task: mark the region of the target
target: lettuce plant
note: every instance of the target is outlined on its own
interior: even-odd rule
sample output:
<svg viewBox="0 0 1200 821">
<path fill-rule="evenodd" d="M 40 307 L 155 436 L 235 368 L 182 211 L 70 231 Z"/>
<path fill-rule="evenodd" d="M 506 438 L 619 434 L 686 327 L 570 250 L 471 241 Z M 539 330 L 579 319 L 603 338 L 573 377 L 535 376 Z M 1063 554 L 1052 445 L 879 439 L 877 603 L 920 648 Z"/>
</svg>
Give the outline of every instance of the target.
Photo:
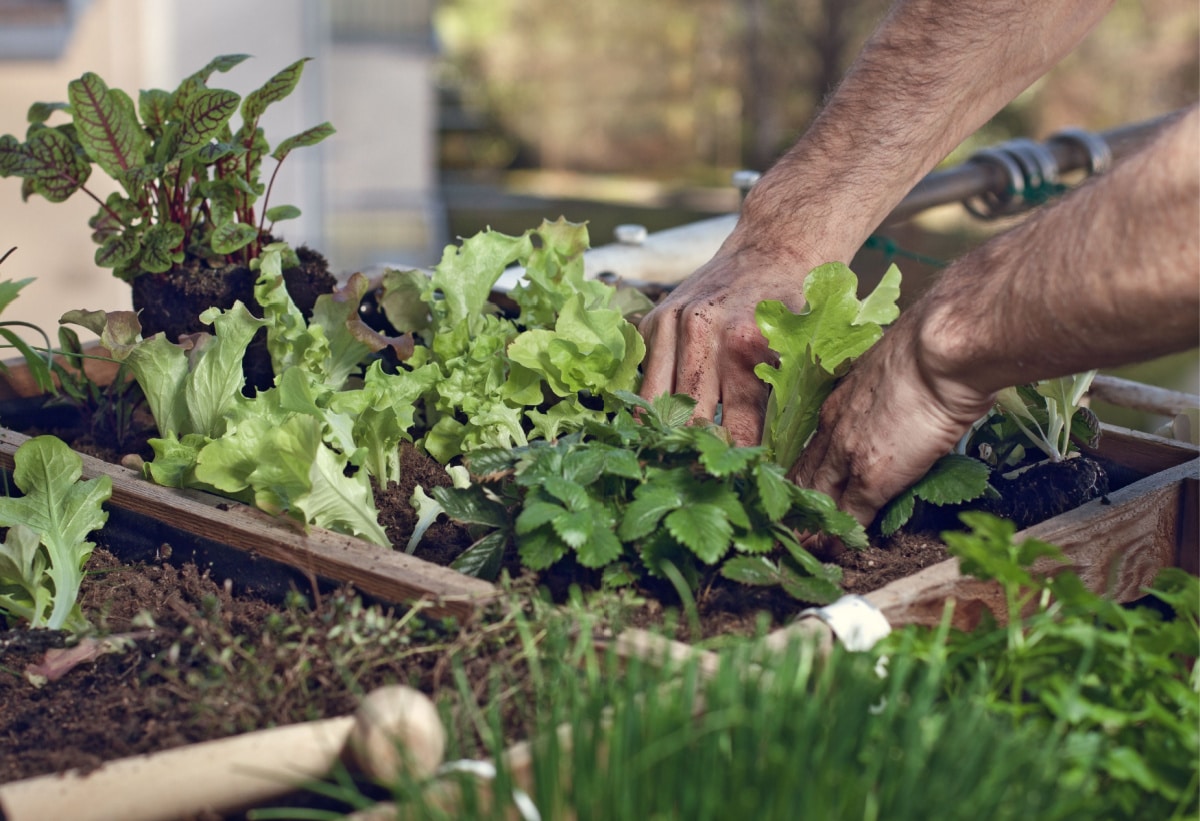
<svg viewBox="0 0 1200 821">
<path fill-rule="evenodd" d="M 768 448 L 777 463 L 787 469 L 795 463 L 816 428 L 820 407 L 851 363 L 882 336 L 882 326 L 897 318 L 900 277 L 899 268 L 891 265 L 872 293 L 862 300 L 857 299 L 858 279 L 844 263 L 829 263 L 813 269 L 804 280 L 806 306 L 796 315 L 778 301 L 764 301 L 757 306 L 756 322 L 772 350 L 780 356 L 777 367 L 761 362 L 754 371 L 771 389 L 765 416 L 762 444 Z"/>
<path fill-rule="evenodd" d="M 327 122 L 282 140 L 272 150 L 259 123 L 267 107 L 287 97 L 298 83 L 307 57 L 287 66 L 243 99 L 233 91 L 207 87 L 213 73 L 230 71 L 249 55 L 222 55 L 183 80 L 174 91 L 142 90 L 136 102 L 126 91 L 111 88 L 92 71 L 68 83 L 68 103 L 35 103 L 28 111 L 29 126 L 23 141 L 12 135 L 0 136 L 0 176 L 20 176 L 24 199 L 36 193 L 53 202 L 62 202 L 79 190 L 96 201 L 100 208 L 90 222 L 98 246 L 94 261 L 128 282 L 143 272 L 165 272 L 191 254 L 217 263 L 247 262 L 257 256 L 264 238 L 276 221 L 299 216 L 299 209 L 289 205 L 266 206 L 279 165 L 295 148 L 317 144 L 335 131 Z M 86 185 L 95 165 L 122 188 L 103 200 Z M 267 183 L 262 182 L 262 162 L 268 155 L 277 162 Z M 50 125 L 55 113 L 67 114 L 69 122 Z M 241 121 L 235 131 L 231 120 L 239 111 Z"/>
<path fill-rule="evenodd" d="M 62 321 L 79 324 L 98 334 L 115 358 L 126 362 L 144 391 L 160 433 L 151 443 L 156 457 L 142 468 L 159 485 L 199 487 L 250 503 L 268 511 L 357 536 L 385 546 L 390 543 L 377 521 L 368 469 L 357 469 L 374 456 L 382 476 L 392 464 L 392 454 L 411 421 L 411 401 L 388 391 L 386 382 L 367 373 L 360 402 L 332 400 L 347 378 L 346 359 L 359 359 L 370 349 L 353 339 L 347 320 L 357 302 L 341 293 L 320 296 L 312 327 L 306 325 L 281 284 L 282 246 L 274 245 L 264 251 L 258 288 L 266 317 L 258 319 L 239 303 L 227 312 L 209 308 L 201 317 L 213 326 L 214 334 L 199 334 L 178 344 L 168 342 L 162 334 L 143 340 L 133 312 L 69 312 Z M 291 345 L 276 344 L 272 352 L 289 351 L 295 366 L 286 368 L 274 387 L 245 397 L 241 364 L 248 343 L 263 326 L 269 335 L 290 337 Z M 361 293 L 367 285 L 361 277 L 348 284 L 345 290 Z M 388 424 L 388 405 L 402 418 L 398 424 Z"/>
<path fill-rule="evenodd" d="M 611 398 L 614 391 L 635 389 L 645 346 L 635 326 L 625 319 L 614 288 L 602 282 L 584 279 L 582 254 L 588 245 L 586 226 L 559 219 L 515 237 L 488 230 L 448 248 L 430 277 L 419 271 L 393 271 L 385 274 L 382 306 L 394 328 L 419 335 L 427 344 L 417 347 L 405 367 L 434 366 L 439 374 L 422 398 L 427 427 L 421 445 L 442 463 L 480 448 L 523 446 L 536 437 L 549 439 L 574 430 L 620 405 Z M 516 318 L 501 316 L 490 299 L 494 285 L 509 266 L 522 265 L 526 278 L 510 295 L 520 310 Z"/>
<path fill-rule="evenodd" d="M 57 437 L 37 436 L 23 443 L 15 453 L 13 479 L 22 496 L 0 497 L 0 526 L 9 528 L 5 542 L 0 545 L 0 610 L 27 621 L 30 627 L 79 630 L 87 626 L 77 602 L 84 567 L 95 546 L 86 536 L 103 526 L 108 517 L 101 505 L 111 497 L 111 477 L 105 476 L 82 481 L 82 459 Z"/>
<path fill-rule="evenodd" d="M 134 313 L 72 311 L 62 318 L 97 333 L 116 359 L 126 362 L 144 391 L 160 433 L 144 472 L 161 485 L 199 487 L 387 546 L 373 503 L 371 478 L 383 485 L 398 480 L 400 441 L 414 441 L 443 462 L 480 447 L 506 447 L 581 427 L 586 419 L 603 420 L 605 411 L 583 405 L 579 393 L 589 393 L 609 405 L 605 390 L 634 387 L 644 347 L 635 328 L 612 306 L 613 288 L 583 279 L 581 251 L 587 245 L 586 228 L 560 220 L 515 238 L 489 231 L 450 249 L 431 277 L 419 272 L 389 273 L 384 302 L 396 317 L 395 294 L 404 293 L 411 326 L 398 338 L 372 332 L 357 316 L 369 284 L 357 274 L 338 292 L 318 298 L 311 321 L 304 318 L 281 285 L 287 248 L 281 243 L 268 246 L 253 264 L 261 271 L 254 293 L 264 315 L 257 319 L 240 303 L 227 311 L 209 309 L 202 317 L 214 330 L 173 344 L 160 335 L 144 340 Z M 488 302 L 494 282 L 513 261 L 526 265 L 534 277 L 517 298 L 525 307 L 526 323 L 497 315 Z M 276 377 L 275 386 L 245 397 L 240 363 L 250 339 L 264 327 Z M 400 365 L 389 371 L 373 354 L 387 348 L 397 355 Z"/>
<path fill-rule="evenodd" d="M 1032 444 L 1052 462 L 1062 461 L 1073 451 L 1072 436 L 1080 436 L 1085 441 L 1094 443 L 1099 434 L 1099 423 L 1093 414 L 1081 405 L 1081 401 L 1098 371 L 1091 371 L 1042 381 L 1029 386 L 1010 387 L 997 394 L 997 411 L 1002 417 L 1000 431 L 993 427 L 991 431 L 996 440 L 988 444 L 991 453 L 998 451 L 1018 455 L 1025 449 L 1016 452 L 1015 447 L 1018 443 Z M 995 460 L 999 465 L 1007 461 L 996 456 Z"/>
</svg>

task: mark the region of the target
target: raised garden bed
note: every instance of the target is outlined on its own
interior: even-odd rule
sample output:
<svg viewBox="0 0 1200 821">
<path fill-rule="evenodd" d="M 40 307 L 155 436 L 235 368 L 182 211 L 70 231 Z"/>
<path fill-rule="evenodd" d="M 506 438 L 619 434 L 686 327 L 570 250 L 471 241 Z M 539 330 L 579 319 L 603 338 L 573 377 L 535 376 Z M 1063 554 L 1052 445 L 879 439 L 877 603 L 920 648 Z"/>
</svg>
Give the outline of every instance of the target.
<svg viewBox="0 0 1200 821">
<path fill-rule="evenodd" d="M 300 583 L 318 591 L 322 585 L 351 583 L 363 593 L 386 603 L 405 604 L 425 600 L 437 614 L 465 615 L 495 596 L 495 586 L 397 550 L 387 551 L 362 540 L 318 528 L 298 529 L 293 523 L 207 493 L 161 487 L 141 478 L 136 471 L 84 455 L 84 478 L 108 475 L 114 480 L 108 529 L 119 533 L 118 557 L 131 562 L 155 559 L 166 544 L 174 562 L 191 561 L 233 579 L 248 590 L 276 594 Z M 1138 597 L 1159 567 L 1176 566 L 1197 573 L 1197 520 L 1200 449 L 1195 445 L 1106 425 L 1097 448 L 1085 451 L 1103 462 L 1117 489 L 1084 505 L 1018 533 L 1061 546 L 1088 587 L 1127 602 Z M 957 600 L 956 626 L 970 627 L 985 608 L 996 612 L 996 592 L 958 573 L 955 561 L 943 561 L 873 590 L 859 590 L 894 623 L 937 624 L 947 598 Z M 26 415 L 43 400 L 24 363 L 12 361 L 0 379 L 0 421 L 19 408 Z M 26 437 L 0 427 L 0 468 L 11 471 L 13 454 Z M 90 377 L 100 383 L 112 380 L 116 366 L 102 360 L 87 360 Z"/>
<path fill-rule="evenodd" d="M 303 532 L 289 523 L 231 501 L 195 491 L 164 488 L 141 479 L 135 471 L 85 455 L 84 476 L 109 475 L 113 481 L 107 542 L 122 548 L 125 561 L 189 563 L 210 569 L 215 579 L 234 579 L 236 588 L 277 598 L 291 588 L 320 593 L 347 581 L 376 601 L 400 603 L 424 600 L 430 612 L 469 617 L 498 594 L 494 586 L 432 563 L 316 528 Z M 1081 576 L 1093 589 L 1110 591 L 1121 601 L 1133 600 L 1160 567 L 1175 565 L 1195 572 L 1197 496 L 1200 462 L 1197 447 L 1149 435 L 1107 427 L 1096 455 L 1106 460 L 1123 486 L 1100 499 L 1020 533 L 1063 545 Z M 865 594 L 893 625 L 937 623 L 949 598 L 956 601 L 956 625 L 970 627 L 986 607 L 1000 613 L 996 588 L 958 574 L 955 561 L 946 561 Z M 13 454 L 24 436 L 0 430 L 0 467 L 11 471 Z M 30 392 L 18 367 L 13 369 L 0 400 L 9 403 Z M 639 643 L 644 634 L 632 631 L 616 640 L 629 653 L 659 653 L 662 645 Z M 806 620 L 776 633 L 781 644 L 798 629 L 812 631 L 817 622 Z"/>
<path fill-rule="evenodd" d="M 387 551 L 359 539 L 316 528 L 300 531 L 294 524 L 232 501 L 201 492 L 160 487 L 141 478 L 135 471 L 84 455 L 84 478 L 108 475 L 114 480 L 108 529 L 117 533 L 118 555 L 128 561 L 153 560 L 167 544 L 173 561 L 194 561 L 252 591 L 279 594 L 290 586 L 352 583 L 358 590 L 381 601 L 397 604 L 426 600 L 434 604 L 431 612 L 464 615 L 496 594 L 493 585 L 399 551 Z M 1022 537 L 1035 537 L 1061 546 L 1091 589 L 1109 592 L 1121 601 L 1133 600 L 1159 567 L 1179 566 L 1196 573 L 1196 526 L 1200 449 L 1193 445 L 1105 425 L 1099 448 L 1089 454 L 1101 458 L 1121 487 L 1100 499 L 1020 532 Z M 995 593 L 986 586 L 958 574 L 955 561 L 944 561 L 865 594 L 894 623 L 937 623 L 948 598 L 958 601 L 957 624 L 968 628 L 986 607 L 995 611 Z M 21 367 L 15 364 L 0 385 L 0 402 L 10 403 L 35 391 Z M 11 471 L 14 452 L 27 437 L 0 428 L 0 467 Z"/>
</svg>

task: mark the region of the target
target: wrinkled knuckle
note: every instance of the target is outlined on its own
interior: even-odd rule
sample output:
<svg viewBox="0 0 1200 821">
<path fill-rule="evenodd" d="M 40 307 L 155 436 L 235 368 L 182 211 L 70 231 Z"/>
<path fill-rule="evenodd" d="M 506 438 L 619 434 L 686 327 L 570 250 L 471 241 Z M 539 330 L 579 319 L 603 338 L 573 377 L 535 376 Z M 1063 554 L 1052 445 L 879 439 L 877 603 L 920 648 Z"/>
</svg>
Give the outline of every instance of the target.
<svg viewBox="0 0 1200 821">
<path fill-rule="evenodd" d="M 694 307 L 678 307 L 672 309 L 672 314 L 675 318 L 682 333 L 687 337 L 706 335 L 710 332 L 713 322 L 706 312 Z"/>
<path fill-rule="evenodd" d="M 734 325 L 727 329 L 724 341 L 729 353 L 740 360 L 759 362 L 765 360 L 770 353 L 766 340 L 755 325 Z"/>
</svg>

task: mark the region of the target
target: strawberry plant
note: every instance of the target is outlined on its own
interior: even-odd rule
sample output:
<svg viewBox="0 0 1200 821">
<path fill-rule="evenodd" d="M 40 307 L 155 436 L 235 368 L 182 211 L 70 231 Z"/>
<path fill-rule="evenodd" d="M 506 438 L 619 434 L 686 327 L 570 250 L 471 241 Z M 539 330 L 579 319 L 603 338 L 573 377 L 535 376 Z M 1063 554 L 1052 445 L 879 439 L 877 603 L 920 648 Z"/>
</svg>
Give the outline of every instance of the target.
<svg viewBox="0 0 1200 821">
<path fill-rule="evenodd" d="M 288 205 L 268 206 L 271 188 L 281 164 L 295 148 L 314 145 L 335 132 L 326 122 L 270 146 L 259 123 L 268 106 L 289 96 L 299 80 L 307 58 L 289 65 L 244 98 L 232 91 L 207 86 L 214 72 L 229 72 L 249 55 L 222 55 L 183 80 L 174 91 L 142 90 L 136 101 L 125 91 L 109 87 L 96 73 L 88 72 L 68 84 L 68 103 L 33 103 L 28 112 L 29 126 L 23 141 L 12 135 L 0 136 L 0 175 L 21 177 L 23 199 L 36 194 L 58 203 L 81 191 L 100 205 L 90 224 L 98 246 L 94 261 L 128 282 L 146 272 L 166 272 L 189 255 L 220 264 L 253 260 L 276 221 L 298 217 L 300 210 Z M 86 185 L 95 167 L 113 179 L 122 188 L 103 200 Z M 276 162 L 268 181 L 263 182 L 263 161 L 268 155 Z M 51 126 L 50 120 L 61 112 L 69 121 Z M 235 130 L 231 118 L 240 112 L 241 121 Z"/>
<path fill-rule="evenodd" d="M 866 545 L 864 530 L 850 517 L 838 511 L 827 496 L 792 484 L 762 447 L 733 447 L 718 426 L 687 425 L 695 402 L 681 395 L 648 402 L 630 393 L 618 393 L 625 406 L 604 422 L 590 423 L 579 433 L 512 449 L 480 450 L 466 456 L 467 466 L 479 484 L 466 488 L 435 488 L 432 495 L 451 518 L 487 527 L 489 532 L 454 563 L 457 568 L 474 575 L 495 576 L 510 538 L 515 541 L 522 564 L 536 570 L 546 569 L 569 556 L 585 567 L 600 568 L 608 584 L 629 583 L 645 573 L 662 577 L 668 564 L 695 588 L 708 568 L 717 568 L 724 577 L 749 584 L 778 585 L 804 601 L 825 603 L 839 597 L 840 568 L 820 563 L 799 544 L 797 531 L 829 533 L 856 547 Z"/>
</svg>

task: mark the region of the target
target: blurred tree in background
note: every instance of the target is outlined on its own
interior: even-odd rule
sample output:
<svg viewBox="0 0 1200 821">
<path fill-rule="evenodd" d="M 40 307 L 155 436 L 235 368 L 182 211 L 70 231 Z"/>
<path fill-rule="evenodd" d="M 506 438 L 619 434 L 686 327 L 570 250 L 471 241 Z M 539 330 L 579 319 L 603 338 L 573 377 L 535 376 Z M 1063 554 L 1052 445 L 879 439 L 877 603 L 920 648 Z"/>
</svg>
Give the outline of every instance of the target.
<svg viewBox="0 0 1200 821">
<path fill-rule="evenodd" d="M 444 158 L 446 166 L 525 166 L 571 171 L 632 173 L 724 183 L 733 167 L 765 168 L 802 131 L 887 8 L 887 0 L 613 0 L 568 4 L 558 0 L 442 0 L 436 20 L 443 48 L 448 122 Z M 1200 9 L 1194 0 L 1118 0 L 1117 6 L 1076 52 L 995 118 L 964 149 L 1018 135 L 1039 136 L 1067 125 L 1103 129 L 1156 116 L 1194 101 L 1200 89 Z"/>
</svg>

